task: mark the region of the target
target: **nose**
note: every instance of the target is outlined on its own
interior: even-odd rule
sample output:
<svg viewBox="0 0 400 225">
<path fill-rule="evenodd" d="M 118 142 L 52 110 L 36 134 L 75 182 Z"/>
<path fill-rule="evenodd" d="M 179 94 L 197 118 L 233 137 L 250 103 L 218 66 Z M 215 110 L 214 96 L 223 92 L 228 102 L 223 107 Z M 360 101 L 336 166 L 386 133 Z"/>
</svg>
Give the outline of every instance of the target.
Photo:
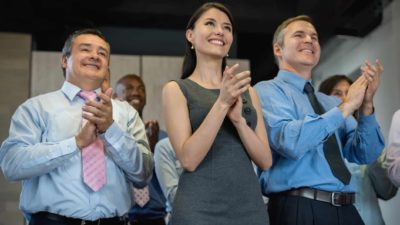
<svg viewBox="0 0 400 225">
<path fill-rule="evenodd" d="M 311 43 L 312 41 L 312 37 L 309 35 L 305 35 L 304 40 L 306 42 Z"/>
<path fill-rule="evenodd" d="M 216 32 L 216 35 L 221 36 L 225 35 L 224 34 L 224 29 L 222 27 L 218 26 L 216 28 L 215 34 Z"/>
</svg>

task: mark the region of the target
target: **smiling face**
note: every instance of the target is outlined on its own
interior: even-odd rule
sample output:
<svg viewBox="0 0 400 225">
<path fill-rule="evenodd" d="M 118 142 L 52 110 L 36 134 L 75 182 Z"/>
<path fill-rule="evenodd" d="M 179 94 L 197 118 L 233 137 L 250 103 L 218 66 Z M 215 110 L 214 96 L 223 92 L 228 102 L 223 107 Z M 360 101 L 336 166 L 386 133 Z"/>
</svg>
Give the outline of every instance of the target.
<svg viewBox="0 0 400 225">
<path fill-rule="evenodd" d="M 92 90 L 98 88 L 101 84 L 105 77 L 108 69 L 108 62 L 110 49 L 108 44 L 101 38 L 92 34 L 83 34 L 76 37 L 73 41 L 71 48 L 71 54 L 68 56 L 63 56 L 62 61 L 62 67 L 65 68 L 66 74 L 66 80 L 75 85 L 85 90 Z"/>
<path fill-rule="evenodd" d="M 283 36 L 283 42 L 281 45 L 277 43 L 274 44 L 274 53 L 279 63 L 279 67 L 282 69 L 286 69 L 290 71 L 307 70 L 311 72 L 312 68 L 319 62 L 320 56 L 320 47 L 317 33 L 313 25 L 306 21 L 301 20 L 297 20 L 289 24 L 286 28 L 282 30 Z"/>
<path fill-rule="evenodd" d="M 202 14 L 196 22 L 193 29 L 188 29 L 186 33 L 186 39 L 191 43 L 195 50 L 197 56 L 201 56 L 201 55 L 217 57 L 221 59 L 226 56 L 229 50 L 233 40 L 232 26 L 231 22 L 226 14 L 218 9 L 214 8 L 210 8 Z"/>
<path fill-rule="evenodd" d="M 145 86 L 143 82 L 140 77 L 133 75 L 127 75 L 120 80 L 117 85 L 116 88 L 115 92 L 116 96 L 119 100 L 126 101 L 139 112 L 140 116 L 142 113 L 144 107 L 146 103 L 146 93 Z"/>
</svg>

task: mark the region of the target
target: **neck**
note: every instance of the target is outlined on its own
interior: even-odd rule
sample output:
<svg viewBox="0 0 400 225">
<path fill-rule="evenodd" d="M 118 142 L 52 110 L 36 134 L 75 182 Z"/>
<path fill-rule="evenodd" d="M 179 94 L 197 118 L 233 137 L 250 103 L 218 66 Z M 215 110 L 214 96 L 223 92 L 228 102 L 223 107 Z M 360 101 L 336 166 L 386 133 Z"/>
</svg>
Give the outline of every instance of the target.
<svg viewBox="0 0 400 225">
<path fill-rule="evenodd" d="M 313 68 L 309 66 L 301 66 L 293 67 L 288 64 L 283 64 L 279 66 L 279 69 L 289 71 L 298 75 L 306 80 L 311 80 L 312 72 L 312 70 Z"/>
<path fill-rule="evenodd" d="M 83 90 L 88 91 L 92 91 L 100 87 L 100 83 L 97 81 L 91 80 L 83 81 L 85 82 L 80 81 L 76 81 L 72 79 L 68 79 L 68 76 L 66 80 L 72 84 L 76 85 L 78 87 Z"/>
<path fill-rule="evenodd" d="M 222 58 L 221 60 L 209 59 L 211 60 L 206 60 L 202 59 L 204 60 L 199 60 L 198 59 L 197 64 L 195 69 L 190 77 L 192 79 L 206 87 L 213 88 L 219 88 L 222 78 L 221 65 L 222 67 Z"/>
</svg>

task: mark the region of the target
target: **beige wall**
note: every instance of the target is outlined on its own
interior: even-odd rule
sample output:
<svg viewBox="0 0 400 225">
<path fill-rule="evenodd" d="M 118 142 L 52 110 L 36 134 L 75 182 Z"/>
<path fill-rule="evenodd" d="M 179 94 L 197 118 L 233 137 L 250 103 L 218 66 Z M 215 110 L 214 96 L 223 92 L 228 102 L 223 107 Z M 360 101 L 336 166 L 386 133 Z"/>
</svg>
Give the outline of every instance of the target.
<svg viewBox="0 0 400 225">
<path fill-rule="evenodd" d="M 2 142 L 8 135 L 10 120 L 11 116 L 19 105 L 28 98 L 29 94 L 30 53 L 31 51 L 31 35 L 8 33 L 0 33 L 0 96 L 3 96 L 0 99 L 0 141 Z M 1 173 L 0 178 L 0 225 L 22 225 L 24 220 L 22 215 L 19 211 L 18 207 L 20 188 L 20 183 L 12 183 L 5 181 L 4 177 Z"/>
<path fill-rule="evenodd" d="M 180 78 L 183 57 L 159 56 L 142 56 L 120 55 L 112 55 L 110 60 L 111 82 L 111 86 L 114 87 L 117 80 L 123 76 L 130 73 L 134 73 L 141 76 L 146 85 L 147 103 L 143 113 L 143 120 L 159 120 L 160 128 L 165 130 L 164 121 L 161 109 L 161 91 L 164 84 L 169 81 Z M 52 52 L 32 51 L 32 70 L 31 97 L 40 94 L 59 89 L 62 84 L 63 80 L 62 72 L 60 68 L 60 62 L 61 52 Z M 241 70 L 249 69 L 250 65 L 248 60 L 230 59 L 227 64 L 239 63 Z"/>
</svg>

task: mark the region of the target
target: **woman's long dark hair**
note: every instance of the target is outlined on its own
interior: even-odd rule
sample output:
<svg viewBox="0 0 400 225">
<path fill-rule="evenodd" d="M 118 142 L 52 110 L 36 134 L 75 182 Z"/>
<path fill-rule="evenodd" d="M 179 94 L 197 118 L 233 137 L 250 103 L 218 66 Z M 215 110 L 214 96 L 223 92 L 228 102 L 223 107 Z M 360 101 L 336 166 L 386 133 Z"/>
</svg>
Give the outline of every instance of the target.
<svg viewBox="0 0 400 225">
<path fill-rule="evenodd" d="M 199 8 L 197 9 L 190 19 L 186 27 L 186 30 L 190 29 L 194 29 L 195 24 L 199 17 L 208 10 L 212 8 L 215 8 L 225 13 L 228 17 L 232 25 L 232 30 L 234 35 L 235 28 L 234 30 L 234 24 L 233 17 L 231 13 L 225 6 L 220 3 L 213 2 L 209 2 L 204 4 Z M 185 79 L 186 78 L 192 74 L 196 66 L 197 62 L 196 54 L 194 49 L 191 49 L 192 44 L 187 40 L 186 41 L 186 49 L 183 62 L 181 79 Z M 226 66 L 226 57 L 224 57 L 223 60 L 221 70 L 223 72 Z"/>
</svg>

